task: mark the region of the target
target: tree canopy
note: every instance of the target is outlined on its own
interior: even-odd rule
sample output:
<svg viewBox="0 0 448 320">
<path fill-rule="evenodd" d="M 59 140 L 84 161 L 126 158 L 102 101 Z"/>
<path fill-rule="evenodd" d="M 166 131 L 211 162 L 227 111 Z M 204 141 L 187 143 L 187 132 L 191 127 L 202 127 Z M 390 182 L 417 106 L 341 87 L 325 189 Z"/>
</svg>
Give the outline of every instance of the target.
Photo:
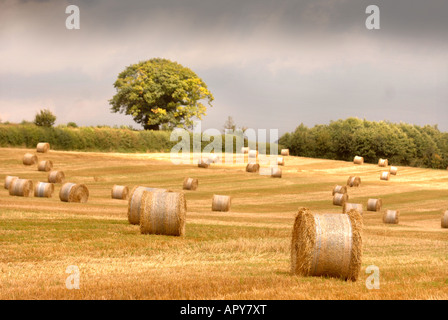
<svg viewBox="0 0 448 320">
<path fill-rule="evenodd" d="M 54 124 L 56 120 L 56 117 L 50 110 L 46 109 L 42 109 L 44 110 L 40 110 L 40 112 L 35 115 L 35 117 L 34 124 L 38 126 L 48 127 L 52 127 Z"/>
<path fill-rule="evenodd" d="M 156 58 L 131 65 L 121 72 L 114 84 L 117 92 L 109 102 L 112 106 L 110 111 L 124 113 L 132 116 L 134 120 L 146 129 L 158 130 L 161 124 L 171 127 L 191 126 L 195 118 L 200 120 L 206 113 L 206 107 L 201 101 L 205 100 L 210 107 L 214 99 L 205 82 L 191 70 L 167 59 Z"/>
</svg>

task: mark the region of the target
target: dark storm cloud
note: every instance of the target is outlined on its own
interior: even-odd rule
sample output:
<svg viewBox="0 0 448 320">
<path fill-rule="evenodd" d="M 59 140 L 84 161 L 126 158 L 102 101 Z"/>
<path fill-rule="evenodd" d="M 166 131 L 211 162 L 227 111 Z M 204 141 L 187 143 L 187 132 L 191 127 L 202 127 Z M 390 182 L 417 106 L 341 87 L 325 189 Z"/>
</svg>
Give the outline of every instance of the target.
<svg viewBox="0 0 448 320">
<path fill-rule="evenodd" d="M 225 117 L 231 114 L 239 125 L 264 128 L 279 128 L 283 132 L 291 130 L 301 122 L 311 125 L 349 116 L 365 117 L 372 120 L 406 121 L 420 124 L 439 123 L 441 128 L 448 130 L 448 95 L 445 89 L 448 84 L 448 47 L 445 34 L 448 29 L 448 1 L 435 0 L 425 1 L 393 0 L 388 1 L 328 0 L 299 1 L 221 0 L 181 0 L 135 1 L 101 0 L 43 1 L 8 1 L 0 3 L 0 34 L 2 61 L 0 65 L 0 118 L 20 121 L 27 113 L 32 114 L 43 104 L 51 105 L 57 113 L 60 123 L 74 120 L 80 124 L 114 123 L 133 123 L 129 117 L 110 114 L 107 100 L 115 93 L 112 85 L 117 74 L 128 64 L 154 57 L 163 57 L 175 60 L 191 68 L 207 82 L 216 99 L 204 122 L 204 126 L 221 128 Z M 65 30 L 65 7 L 70 4 L 78 5 L 81 12 L 81 30 Z M 365 27 L 366 7 L 372 4 L 378 5 L 381 11 L 381 30 L 368 31 Z M 85 109 L 89 115 L 71 110 Z M 21 107 L 11 111 L 11 104 Z"/>
</svg>

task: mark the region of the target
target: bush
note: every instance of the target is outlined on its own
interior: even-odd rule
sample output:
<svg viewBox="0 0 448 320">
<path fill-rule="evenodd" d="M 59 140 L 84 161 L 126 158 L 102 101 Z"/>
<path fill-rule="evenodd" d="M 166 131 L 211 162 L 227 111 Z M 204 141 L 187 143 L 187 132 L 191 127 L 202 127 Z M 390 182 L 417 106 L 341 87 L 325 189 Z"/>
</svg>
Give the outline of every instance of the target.
<svg viewBox="0 0 448 320">
<path fill-rule="evenodd" d="M 44 109 L 37 113 L 35 117 L 34 123 L 36 126 L 45 127 L 52 127 L 54 124 L 56 120 L 56 116 L 49 110 L 48 109 Z"/>
</svg>

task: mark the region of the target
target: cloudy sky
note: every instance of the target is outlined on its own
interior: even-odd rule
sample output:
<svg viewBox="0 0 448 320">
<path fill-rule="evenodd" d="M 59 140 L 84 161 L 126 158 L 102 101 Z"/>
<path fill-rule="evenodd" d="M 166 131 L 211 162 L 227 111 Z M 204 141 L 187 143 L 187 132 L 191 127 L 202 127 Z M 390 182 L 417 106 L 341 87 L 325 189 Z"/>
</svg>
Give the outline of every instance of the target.
<svg viewBox="0 0 448 320">
<path fill-rule="evenodd" d="M 309 126 L 352 116 L 374 120 L 402 121 L 419 124 L 437 124 L 441 130 L 448 132 L 448 1 L 444 0 L 308 0 L 86 0 L 0 0 L 0 120 L 20 123 L 23 119 L 31 121 L 38 110 L 48 108 L 56 114 L 58 125 L 72 121 L 82 125 L 133 125 L 140 128 L 129 116 L 111 113 L 108 101 L 115 93 L 113 84 L 118 74 L 128 65 L 155 57 L 171 59 L 194 70 L 208 85 L 215 98 L 214 102 L 203 122 L 203 128 L 222 128 L 227 116 L 232 116 L 238 125 L 254 128 L 279 129 L 280 133 L 291 131 L 302 122 Z M 369 30 L 365 27 L 366 7 L 373 4 L 380 7 L 380 30 Z M 80 8 L 80 30 L 67 30 L 65 9 L 72 3 Z"/>
</svg>

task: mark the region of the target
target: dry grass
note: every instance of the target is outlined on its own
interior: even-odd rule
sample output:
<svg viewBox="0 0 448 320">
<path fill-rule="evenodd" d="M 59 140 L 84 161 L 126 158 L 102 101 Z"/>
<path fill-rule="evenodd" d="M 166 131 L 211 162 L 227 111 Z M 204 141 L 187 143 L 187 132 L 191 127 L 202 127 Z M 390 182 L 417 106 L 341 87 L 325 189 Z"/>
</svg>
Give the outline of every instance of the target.
<svg viewBox="0 0 448 320">
<path fill-rule="evenodd" d="M 50 151 L 46 156 L 64 170 L 67 181 L 85 184 L 90 190 L 89 203 L 63 203 L 57 198 L 33 198 L 11 197 L 6 189 L 0 188 L 0 299 L 448 299 L 448 229 L 439 228 L 441 213 L 448 209 L 448 171 L 399 167 L 400 174 L 387 182 L 378 180 L 381 167 L 367 164 L 361 166 L 348 162 L 289 157 L 281 180 L 245 173 L 245 164 L 214 164 L 207 170 L 197 168 L 197 164 L 173 166 L 169 161 L 170 154 L 111 154 Z M 290 248 L 292 227 L 298 207 L 307 207 L 315 213 L 340 212 L 340 208 L 332 205 L 331 191 L 335 184 L 343 184 L 351 173 L 362 178 L 361 187 L 348 189 L 351 201 L 365 204 L 369 198 L 380 197 L 383 201 L 383 210 L 400 209 L 400 225 L 386 225 L 382 223 L 382 212 L 364 212 L 363 257 L 359 281 L 352 283 L 337 279 L 290 276 Z M 114 184 L 133 186 L 141 185 L 181 191 L 183 178 L 193 176 L 201 181 L 196 192 L 185 192 L 188 206 L 185 237 L 141 235 L 139 227 L 127 222 L 127 202 L 111 199 L 110 190 Z M 0 180 L 4 181 L 7 174 L 44 182 L 48 174 L 22 164 L 23 154 L 34 150 L 16 149 L 0 149 Z M 210 204 L 213 194 L 232 195 L 232 212 L 212 212 Z M 69 290 L 65 288 L 66 267 L 77 264 L 81 273 L 80 290 Z M 380 290 L 367 290 L 365 268 L 373 264 L 380 268 Z M 56 193 L 62 185 L 55 185 Z"/>
</svg>

